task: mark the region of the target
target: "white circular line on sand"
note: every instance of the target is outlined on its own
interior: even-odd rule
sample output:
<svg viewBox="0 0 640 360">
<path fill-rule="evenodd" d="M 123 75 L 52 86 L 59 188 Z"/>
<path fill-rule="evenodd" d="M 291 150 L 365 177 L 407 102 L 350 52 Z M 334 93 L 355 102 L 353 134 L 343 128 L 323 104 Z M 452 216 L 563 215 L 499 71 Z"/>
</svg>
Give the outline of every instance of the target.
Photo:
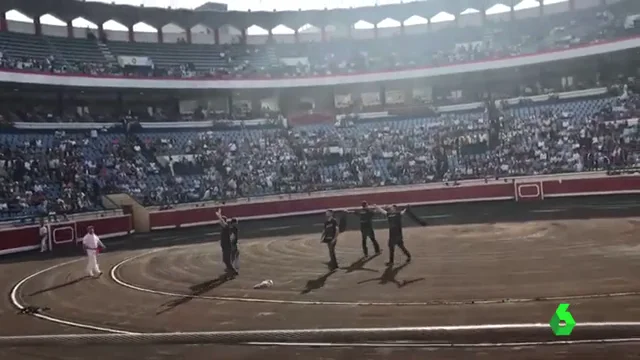
<svg viewBox="0 0 640 360">
<path fill-rule="evenodd" d="M 274 346 L 308 346 L 331 347 L 396 347 L 465 347 L 469 348 L 490 347 L 537 346 L 580 344 L 598 344 L 639 342 L 639 338 L 614 338 L 611 339 L 571 340 L 558 341 L 491 343 L 465 344 L 450 343 L 446 344 L 386 343 L 352 343 L 348 344 L 336 343 L 283 343 L 273 342 L 247 343 L 247 345 Z M 451 331 L 462 330 L 475 330 L 504 329 L 509 328 L 522 330 L 548 327 L 548 324 L 536 323 L 526 323 L 522 324 L 494 324 L 450 326 L 437 326 L 425 327 L 429 329 L 438 329 Z M 122 330 L 66 320 L 41 314 L 31 314 L 40 319 L 63 325 L 115 334 L 144 334 L 137 332 L 131 332 Z M 12 302 L 15 307 L 21 310 L 25 308 L 18 295 L 22 286 L 28 281 L 42 274 L 82 260 L 82 258 L 54 265 L 34 273 L 22 279 L 11 289 L 10 296 Z M 623 326 L 630 327 L 640 327 L 640 322 L 598 322 L 594 323 L 580 323 L 578 327 L 619 327 Z M 138 257 L 164 249 L 158 249 L 153 251 L 129 258 L 119 264 Z M 297 329 L 301 331 L 310 331 L 318 329 Z M 369 328 L 363 328 L 360 330 L 372 330 Z M 115 266 L 111 270 L 112 275 L 114 271 Z M 390 330 L 401 328 L 386 328 Z M 76 334 L 81 337 L 84 334 Z"/>
<path fill-rule="evenodd" d="M 13 305 L 20 310 L 24 310 L 26 306 L 20 301 L 20 288 L 28 281 L 42 274 L 73 263 L 79 262 L 84 259 L 78 259 L 70 261 L 57 264 L 34 273 L 22 279 L 11 289 L 10 298 Z M 97 326 L 75 322 L 65 320 L 51 316 L 36 313 L 32 315 L 40 319 L 64 325 L 85 329 L 111 333 L 124 334 L 135 334 L 135 333 L 116 329 Z"/>
<path fill-rule="evenodd" d="M 582 300 L 619 297 L 640 296 L 640 291 L 621 292 L 600 294 L 593 294 L 566 296 L 539 297 L 533 298 L 518 298 L 466 300 L 460 301 L 448 301 L 444 300 L 438 301 L 416 302 L 366 302 L 344 301 L 323 301 L 291 300 L 258 298 L 242 297 L 197 295 L 150 289 L 129 283 L 118 277 L 117 273 L 119 268 L 132 261 L 145 256 L 153 254 L 166 249 L 158 249 L 143 253 L 125 259 L 113 266 L 110 271 L 110 276 L 113 281 L 122 286 L 137 291 L 158 295 L 208 300 L 244 302 L 249 303 L 262 303 L 292 305 L 346 306 L 448 306 L 471 305 L 486 305 L 507 303 L 507 304 L 549 301 L 559 301 Z"/>
</svg>

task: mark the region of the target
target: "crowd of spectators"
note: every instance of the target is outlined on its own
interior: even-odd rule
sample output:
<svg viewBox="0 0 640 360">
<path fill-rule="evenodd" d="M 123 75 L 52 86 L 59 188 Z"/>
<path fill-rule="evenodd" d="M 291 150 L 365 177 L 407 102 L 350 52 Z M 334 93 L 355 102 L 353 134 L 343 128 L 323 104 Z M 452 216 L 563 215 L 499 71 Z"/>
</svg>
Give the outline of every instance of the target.
<svg viewBox="0 0 640 360">
<path fill-rule="evenodd" d="M 233 137 L 228 133 L 182 134 L 190 140 L 180 141 L 168 134 L 147 143 L 146 149 L 169 160 L 156 171 L 161 180 L 159 187 L 148 193 L 145 200 L 148 205 L 213 199 L 222 200 L 271 194 L 295 193 L 329 189 L 400 184 L 409 184 L 477 178 L 489 179 L 522 175 L 599 170 L 640 165 L 638 142 L 640 132 L 636 120 L 630 118 L 640 102 L 639 96 L 625 92 L 622 96 L 605 100 L 605 106 L 590 114 L 574 114 L 566 110 L 531 107 L 529 115 L 518 115 L 518 108 L 502 110 L 498 123 L 500 136 L 493 144 L 489 134 L 491 123 L 484 113 L 449 114 L 430 119 L 397 120 L 358 123 L 343 128 L 328 125 L 276 130 L 252 130 L 238 131 Z"/>
<path fill-rule="evenodd" d="M 98 170 L 95 163 L 85 160 L 82 150 L 87 142 L 71 137 L 67 137 L 62 133 L 57 133 L 51 147 L 48 147 L 36 136 L 17 144 L 1 146 L 0 163 L 0 213 L 17 214 L 46 215 L 50 213 L 62 214 L 85 211 L 95 209 L 98 202 L 99 189 L 93 179 Z"/>
<path fill-rule="evenodd" d="M 374 120 L 366 121 L 355 119 L 347 123 L 264 129 L 250 128 L 218 131 L 165 133 L 125 132 L 120 127 L 117 132 L 66 133 L 59 131 L 54 135 L 18 134 L 13 143 L 0 144 L 0 213 L 14 215 L 64 214 L 100 208 L 102 194 L 117 192 L 130 193 L 146 205 L 169 205 L 182 202 L 221 200 L 276 194 L 298 193 L 329 189 L 423 183 L 435 181 L 455 182 L 467 178 L 494 178 L 560 172 L 575 172 L 635 166 L 640 164 L 638 113 L 640 97 L 624 86 L 620 96 L 565 103 L 552 99 L 544 104 L 500 105 L 495 120 L 482 112 L 445 113 L 431 118 Z M 497 135 L 492 137 L 492 127 L 496 127 Z"/>
<path fill-rule="evenodd" d="M 583 100 L 568 105 L 552 98 L 545 104 L 501 104 L 494 109 L 435 114 L 415 119 L 354 120 L 341 123 L 284 128 L 275 120 L 268 129 L 211 129 L 204 132 L 146 133 L 130 126 L 147 114 L 130 111 L 119 118 L 123 125 L 111 132 L 36 134 L 20 134 L 4 144 L 0 135 L 0 216 L 66 214 L 101 208 L 103 194 L 121 192 L 132 194 L 146 205 L 169 206 L 176 203 L 212 200 L 225 200 L 274 194 L 302 193 L 330 189 L 410 184 L 443 181 L 453 184 L 465 178 L 500 178 L 521 175 L 599 170 L 640 165 L 640 128 L 636 120 L 640 115 L 640 97 L 626 85 L 621 86 L 617 97 Z M 309 56 L 309 63 L 261 69 L 263 75 L 306 75 L 445 64 L 516 55 L 526 52 L 565 47 L 619 36 L 619 23 L 613 14 L 604 12 L 566 25 L 540 37 L 517 34 L 501 40 L 430 46 L 398 46 L 399 53 L 390 53 L 383 39 L 357 43 L 353 40 L 320 45 L 314 50 L 347 47 L 347 51 L 322 51 L 322 57 Z M 115 64 L 60 62 L 54 55 L 43 59 L 15 58 L 1 52 L 0 67 L 43 72 L 124 75 L 132 74 Z M 0 126 L 14 118 L 35 122 L 99 121 L 99 115 L 54 116 L 44 108 L 35 108 L 0 119 Z M 180 64 L 166 69 L 156 68 L 144 76 L 194 77 L 198 71 L 191 64 Z M 198 108 L 191 116 L 192 120 L 250 118 L 252 111 L 235 107 L 231 114 L 210 113 Z M 156 114 L 150 117 L 155 121 L 180 120 L 172 115 Z M 310 54 L 314 48 L 294 45 L 298 56 Z M 414 44 L 416 39 L 407 37 L 403 41 Z M 246 74 L 248 63 L 244 62 L 241 71 Z M 594 109 L 590 106 L 596 102 L 603 105 Z M 266 114 L 275 119 L 280 114 Z"/>
</svg>

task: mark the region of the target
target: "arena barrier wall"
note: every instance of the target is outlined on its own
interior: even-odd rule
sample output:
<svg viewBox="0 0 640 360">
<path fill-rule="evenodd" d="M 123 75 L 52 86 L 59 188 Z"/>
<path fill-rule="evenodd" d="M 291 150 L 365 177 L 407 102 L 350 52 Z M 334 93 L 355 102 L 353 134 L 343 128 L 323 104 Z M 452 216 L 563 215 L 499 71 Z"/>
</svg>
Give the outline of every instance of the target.
<svg viewBox="0 0 640 360">
<path fill-rule="evenodd" d="M 401 205 L 408 204 L 418 206 L 422 205 L 473 202 L 508 201 L 543 201 L 551 198 L 589 196 L 599 196 L 640 193 L 640 175 L 625 175 L 611 176 L 600 174 L 573 174 L 554 176 L 529 177 L 512 181 L 494 180 L 490 182 L 478 181 L 463 182 L 459 185 L 432 184 L 410 187 L 368 189 L 369 191 L 345 191 L 327 192 L 294 198 L 281 197 L 275 200 L 228 204 L 223 207 L 225 215 L 246 220 L 252 220 L 304 215 L 321 213 L 327 209 L 341 210 L 358 207 L 361 201 L 365 200 L 372 204 L 384 205 L 397 204 Z M 217 222 L 215 212 L 219 206 L 211 206 L 183 208 L 150 212 L 150 230 L 157 230 L 213 224 Z"/>
<path fill-rule="evenodd" d="M 88 226 L 94 226 L 95 232 L 103 239 L 107 239 L 115 237 L 124 236 L 133 232 L 131 215 L 118 215 L 106 217 L 88 218 L 65 222 L 51 223 L 47 224 L 49 249 L 55 251 L 75 247 L 82 239 L 86 233 Z M 34 250 L 40 248 L 39 225 L 0 229 L 0 255 L 16 253 Z"/>
<path fill-rule="evenodd" d="M 400 204 L 423 205 L 474 202 L 509 201 L 543 201 L 550 198 L 640 194 L 640 175 L 619 175 L 611 176 L 601 173 L 584 173 L 520 178 L 516 180 L 466 181 L 458 185 L 432 184 L 323 192 L 304 195 L 281 196 L 223 205 L 225 215 L 245 220 L 254 220 L 317 214 L 329 209 L 340 210 L 358 207 L 362 199 L 377 205 Z M 104 239 L 125 235 L 133 232 L 131 215 L 125 215 L 49 224 L 50 244 L 53 250 L 73 246 L 85 235 L 87 226 L 93 225 L 98 235 Z M 203 206 L 184 205 L 180 208 L 167 210 L 151 210 L 149 214 L 150 230 L 159 230 L 207 225 L 217 223 L 216 211 L 220 205 L 211 203 Z M 0 255 L 32 250 L 39 248 L 38 226 L 26 227 L 0 230 Z"/>
</svg>

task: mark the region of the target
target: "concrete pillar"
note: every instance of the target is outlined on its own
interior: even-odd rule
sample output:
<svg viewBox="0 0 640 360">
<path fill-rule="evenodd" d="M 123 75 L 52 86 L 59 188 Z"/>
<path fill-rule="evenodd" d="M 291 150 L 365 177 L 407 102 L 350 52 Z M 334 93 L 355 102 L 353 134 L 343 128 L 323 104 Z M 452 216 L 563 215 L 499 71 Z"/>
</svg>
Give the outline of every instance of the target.
<svg viewBox="0 0 640 360">
<path fill-rule="evenodd" d="M 98 38 L 102 41 L 108 38 L 107 37 L 107 36 L 103 26 L 103 24 L 99 24 L 98 27 Z"/>
<path fill-rule="evenodd" d="M 35 33 L 37 35 L 42 35 L 42 26 L 39 17 L 35 17 L 34 19 Z"/>
<path fill-rule="evenodd" d="M 6 13 L 2 12 L 0 15 L 0 31 L 6 31 L 8 30 L 8 26 L 6 17 Z"/>
<path fill-rule="evenodd" d="M 68 21 L 66 25 L 67 29 L 67 37 L 70 38 L 74 38 L 74 35 L 72 21 Z"/>
</svg>

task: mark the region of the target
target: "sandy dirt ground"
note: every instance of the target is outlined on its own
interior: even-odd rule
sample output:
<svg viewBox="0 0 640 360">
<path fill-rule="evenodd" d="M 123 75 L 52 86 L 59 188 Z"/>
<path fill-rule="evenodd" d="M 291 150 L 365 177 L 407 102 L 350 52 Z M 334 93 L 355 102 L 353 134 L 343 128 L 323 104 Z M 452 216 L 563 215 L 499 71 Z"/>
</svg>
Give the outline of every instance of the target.
<svg viewBox="0 0 640 360">
<path fill-rule="evenodd" d="M 388 252 L 385 230 L 377 231 L 383 254 L 363 260 L 360 234 L 353 230 L 342 235 L 337 248 L 340 269 L 331 273 L 327 268 L 328 255 L 317 234 L 286 235 L 242 241 L 240 276 L 230 280 L 222 279 L 221 253 L 218 244 L 208 242 L 108 252 L 99 257 L 104 274 L 100 279 L 83 278 L 84 259 L 79 257 L 32 259 L 1 264 L 3 289 L 8 295 L 18 281 L 39 270 L 59 265 L 27 281 L 18 290 L 18 298 L 23 304 L 50 308 L 45 314 L 67 321 L 138 332 L 337 328 L 342 327 L 386 327 L 533 323 L 548 323 L 559 302 L 569 302 L 576 322 L 640 321 L 640 241 L 640 218 L 627 217 L 610 219 L 554 220 L 418 227 L 405 229 L 406 245 L 413 255 L 413 261 L 407 265 L 401 252 L 397 251 L 395 266 L 386 268 Z M 333 359 L 423 359 L 429 357 L 444 359 L 490 358 L 495 359 L 572 359 L 631 358 L 640 354 L 640 344 L 567 345 L 567 346 L 459 349 L 335 348 L 201 345 L 187 346 L 1 349 L 0 356 L 9 359 L 85 359 L 90 355 L 94 359 L 211 359 L 214 353 L 216 359 L 312 358 Z M 50 334 L 92 332 L 17 314 L 7 295 L 0 308 L 0 335 Z M 205 238 L 214 236 L 209 228 L 176 235 Z M 255 291 L 252 286 L 266 279 L 273 279 L 274 287 Z M 555 339 L 550 334 L 534 339 L 543 341 Z M 525 340 L 514 335 L 499 341 Z M 457 341 L 482 339 L 480 335 Z"/>
</svg>

